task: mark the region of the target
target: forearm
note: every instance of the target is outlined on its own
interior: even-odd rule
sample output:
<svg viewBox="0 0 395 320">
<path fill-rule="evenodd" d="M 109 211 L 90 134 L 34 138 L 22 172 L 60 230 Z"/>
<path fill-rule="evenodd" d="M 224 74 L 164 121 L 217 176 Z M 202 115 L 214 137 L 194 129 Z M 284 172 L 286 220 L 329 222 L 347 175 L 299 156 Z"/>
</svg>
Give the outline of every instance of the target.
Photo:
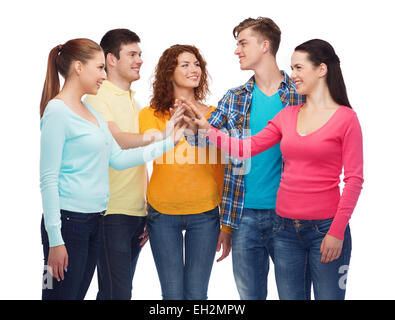
<svg viewBox="0 0 395 320">
<path fill-rule="evenodd" d="M 110 166 L 117 170 L 121 170 L 141 165 L 145 163 L 153 160 L 157 158 L 166 152 L 174 147 L 174 143 L 172 138 L 168 137 L 167 139 L 161 141 L 155 142 L 149 145 L 132 149 L 125 150 L 121 150 L 118 145 L 114 145 L 114 149 L 111 156 L 110 161 Z"/>
<path fill-rule="evenodd" d="M 122 149 L 127 149 L 141 147 L 146 146 L 152 143 L 152 142 L 159 141 L 163 139 L 163 136 L 161 132 L 152 132 L 143 134 L 139 134 L 124 132 L 119 132 L 114 134 L 113 135 L 113 136 L 116 141 L 121 148 Z"/>
</svg>

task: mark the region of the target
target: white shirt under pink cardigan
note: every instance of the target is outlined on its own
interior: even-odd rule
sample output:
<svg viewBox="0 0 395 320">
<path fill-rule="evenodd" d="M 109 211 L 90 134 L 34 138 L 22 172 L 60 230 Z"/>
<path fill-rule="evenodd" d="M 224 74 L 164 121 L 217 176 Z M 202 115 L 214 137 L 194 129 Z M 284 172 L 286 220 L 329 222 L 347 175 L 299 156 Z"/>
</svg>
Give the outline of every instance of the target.
<svg viewBox="0 0 395 320">
<path fill-rule="evenodd" d="M 344 232 L 358 199 L 363 184 L 363 153 L 361 128 L 356 113 L 350 108 L 343 106 L 339 107 L 328 121 L 319 129 L 303 137 L 296 131 L 297 115 L 302 105 L 285 108 L 275 116 L 261 132 L 247 139 L 241 140 L 230 137 L 226 134 L 212 127 L 207 133 L 209 140 L 234 157 L 241 159 L 251 157 L 271 147 L 279 142 L 284 160 L 284 170 L 277 196 L 276 212 L 281 217 L 293 219 L 310 220 L 334 218 L 328 234 L 344 240 Z M 344 168 L 344 188 L 341 196 L 339 185 L 343 166 Z"/>
</svg>

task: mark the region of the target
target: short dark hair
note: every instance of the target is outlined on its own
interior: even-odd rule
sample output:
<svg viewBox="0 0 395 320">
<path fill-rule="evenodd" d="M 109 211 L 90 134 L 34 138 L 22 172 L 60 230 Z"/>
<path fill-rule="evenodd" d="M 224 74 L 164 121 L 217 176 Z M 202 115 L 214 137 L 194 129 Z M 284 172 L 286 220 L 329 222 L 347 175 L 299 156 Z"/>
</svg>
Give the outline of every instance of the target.
<svg viewBox="0 0 395 320">
<path fill-rule="evenodd" d="M 269 40 L 270 44 L 270 51 L 275 57 L 279 47 L 281 39 L 281 30 L 273 20 L 269 18 L 265 17 L 259 17 L 255 19 L 253 18 L 248 18 L 243 21 L 237 26 L 233 29 L 233 34 L 236 40 L 241 31 L 246 30 L 244 29 L 250 28 L 261 36 L 265 39 Z"/>
<path fill-rule="evenodd" d="M 103 51 L 106 58 L 108 53 L 112 53 L 118 60 L 120 58 L 119 53 L 120 53 L 121 45 L 124 44 L 135 43 L 139 43 L 140 39 L 137 34 L 133 32 L 128 29 L 114 29 L 107 32 L 103 37 L 99 45 L 103 48 Z"/>
</svg>

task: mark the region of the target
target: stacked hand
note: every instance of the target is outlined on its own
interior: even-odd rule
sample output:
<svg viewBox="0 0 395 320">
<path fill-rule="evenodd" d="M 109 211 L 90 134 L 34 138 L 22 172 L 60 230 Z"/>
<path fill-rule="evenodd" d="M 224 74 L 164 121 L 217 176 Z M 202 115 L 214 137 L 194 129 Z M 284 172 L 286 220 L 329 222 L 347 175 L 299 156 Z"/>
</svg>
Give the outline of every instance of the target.
<svg viewBox="0 0 395 320">
<path fill-rule="evenodd" d="M 188 124 L 183 121 L 183 115 L 185 110 L 184 106 L 180 108 L 176 108 L 178 109 L 173 113 L 171 118 L 167 124 L 165 129 L 164 131 L 165 137 L 171 136 L 173 140 L 175 145 L 179 142 L 184 135 L 184 130 L 186 129 L 187 125 Z"/>
<path fill-rule="evenodd" d="M 183 114 L 182 119 L 187 126 L 187 128 L 193 132 L 193 135 L 197 133 L 198 129 L 202 130 L 206 130 L 210 129 L 210 125 L 205 117 L 202 113 L 198 108 L 198 107 L 191 102 L 181 97 L 181 98 L 175 100 L 174 108 L 171 108 L 175 115 L 179 109 Z"/>
</svg>

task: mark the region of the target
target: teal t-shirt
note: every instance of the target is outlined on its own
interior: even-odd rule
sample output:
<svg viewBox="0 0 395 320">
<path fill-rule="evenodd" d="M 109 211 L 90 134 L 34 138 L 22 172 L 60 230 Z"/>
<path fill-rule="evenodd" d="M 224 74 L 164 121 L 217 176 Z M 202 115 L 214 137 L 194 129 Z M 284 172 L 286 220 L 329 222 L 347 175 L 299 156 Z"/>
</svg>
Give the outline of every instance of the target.
<svg viewBox="0 0 395 320">
<path fill-rule="evenodd" d="M 252 209 L 274 209 L 276 206 L 276 199 L 281 177 L 281 171 L 282 157 L 279 143 L 271 148 L 251 158 L 251 165 L 249 173 L 245 177 L 245 196 L 244 207 Z M 274 116 L 283 109 L 283 106 L 278 92 L 270 97 L 266 95 L 254 84 L 251 107 L 250 108 L 250 125 L 251 135 L 254 135 L 261 131 Z"/>
</svg>

